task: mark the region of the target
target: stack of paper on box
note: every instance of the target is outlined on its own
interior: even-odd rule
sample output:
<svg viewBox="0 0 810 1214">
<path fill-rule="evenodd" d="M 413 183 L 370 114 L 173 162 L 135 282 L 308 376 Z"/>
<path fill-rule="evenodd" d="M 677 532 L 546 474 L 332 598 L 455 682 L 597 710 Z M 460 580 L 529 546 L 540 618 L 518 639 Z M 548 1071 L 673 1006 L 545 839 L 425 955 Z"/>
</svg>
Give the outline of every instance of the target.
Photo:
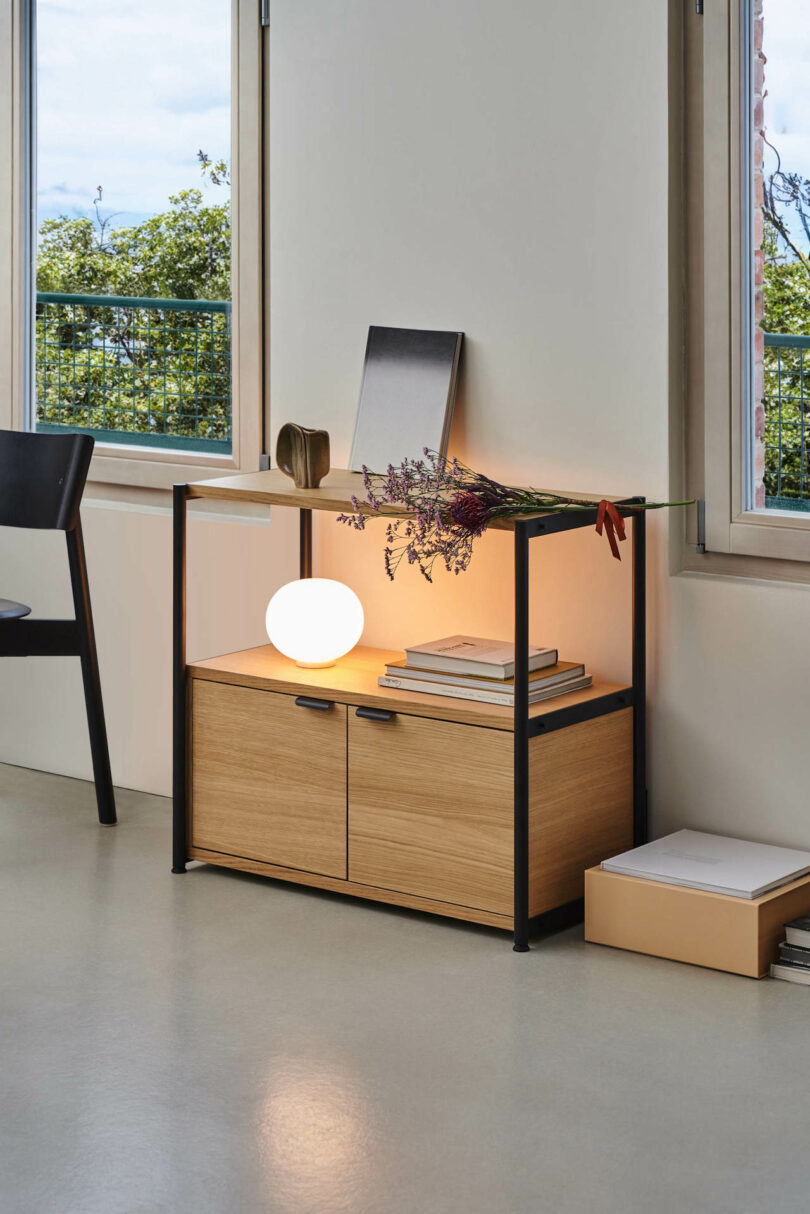
<svg viewBox="0 0 810 1214">
<path fill-rule="evenodd" d="M 810 852 L 802 851 L 687 830 L 683 830 L 601 862 L 605 871 L 753 900 L 810 872 Z"/>
<path fill-rule="evenodd" d="M 406 649 L 406 659 L 387 664 L 386 671 L 378 680 L 380 686 L 478 701 L 510 707 L 514 705 L 514 647 L 504 642 L 465 636 L 453 636 Z M 529 704 L 535 703 L 589 686 L 592 680 L 580 663 L 559 661 L 557 649 L 529 647 Z"/>
</svg>

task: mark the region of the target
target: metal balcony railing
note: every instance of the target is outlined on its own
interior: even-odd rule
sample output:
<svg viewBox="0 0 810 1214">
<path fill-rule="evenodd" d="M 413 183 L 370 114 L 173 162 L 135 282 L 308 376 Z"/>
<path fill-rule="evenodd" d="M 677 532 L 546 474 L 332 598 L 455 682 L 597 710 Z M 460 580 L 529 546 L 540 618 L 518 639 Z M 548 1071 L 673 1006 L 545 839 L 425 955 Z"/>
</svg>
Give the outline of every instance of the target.
<svg viewBox="0 0 810 1214">
<path fill-rule="evenodd" d="M 178 300 L 37 292 L 35 333 L 36 423 L 38 431 L 84 431 L 101 441 L 174 449 L 223 452 L 231 451 L 231 303 L 220 301 Z"/>
<path fill-rule="evenodd" d="M 810 440 L 807 410 L 810 404 L 810 336 L 764 333 L 764 347 L 765 475 L 766 506 L 777 509 L 810 511 Z"/>
</svg>

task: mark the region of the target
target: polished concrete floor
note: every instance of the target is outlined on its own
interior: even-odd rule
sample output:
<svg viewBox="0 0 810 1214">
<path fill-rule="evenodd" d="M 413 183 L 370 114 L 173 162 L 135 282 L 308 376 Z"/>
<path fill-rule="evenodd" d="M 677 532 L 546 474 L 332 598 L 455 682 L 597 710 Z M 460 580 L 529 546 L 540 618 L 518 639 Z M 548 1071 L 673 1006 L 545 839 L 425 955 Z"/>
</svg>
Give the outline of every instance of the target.
<svg viewBox="0 0 810 1214">
<path fill-rule="evenodd" d="M 169 871 L 169 802 L 122 790 L 119 827 L 96 826 L 91 786 L 0 765 L 2 1012 L 0 1203 L 1 1214 L 258 1214 L 268 1211 L 290 1214 L 585 1214 L 703 1214 L 810 1211 L 807 1140 L 810 1060 L 810 990 L 772 981 L 753 981 L 585 945 L 577 927 L 547 938 L 526 955 L 515 955 L 503 934 L 203 867 L 174 878 Z"/>
</svg>

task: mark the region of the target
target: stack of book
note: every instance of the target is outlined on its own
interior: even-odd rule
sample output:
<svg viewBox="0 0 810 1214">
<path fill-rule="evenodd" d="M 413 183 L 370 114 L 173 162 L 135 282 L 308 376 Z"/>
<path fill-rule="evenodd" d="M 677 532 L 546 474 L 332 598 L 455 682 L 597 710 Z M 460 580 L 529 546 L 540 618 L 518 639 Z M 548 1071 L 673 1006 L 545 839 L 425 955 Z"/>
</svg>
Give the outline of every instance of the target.
<svg viewBox="0 0 810 1214">
<path fill-rule="evenodd" d="M 405 659 L 386 664 L 386 673 L 378 678 L 379 686 L 477 701 L 510 707 L 514 706 L 514 647 L 503 642 L 467 636 L 454 636 L 407 648 Z M 590 686 L 592 680 L 582 664 L 559 660 L 557 649 L 529 647 L 529 703 L 534 704 L 553 697 Z"/>
<path fill-rule="evenodd" d="M 772 964 L 770 971 L 772 977 L 796 983 L 810 985 L 810 916 L 803 916 L 785 924 L 786 940 L 780 946 L 780 960 Z"/>
</svg>

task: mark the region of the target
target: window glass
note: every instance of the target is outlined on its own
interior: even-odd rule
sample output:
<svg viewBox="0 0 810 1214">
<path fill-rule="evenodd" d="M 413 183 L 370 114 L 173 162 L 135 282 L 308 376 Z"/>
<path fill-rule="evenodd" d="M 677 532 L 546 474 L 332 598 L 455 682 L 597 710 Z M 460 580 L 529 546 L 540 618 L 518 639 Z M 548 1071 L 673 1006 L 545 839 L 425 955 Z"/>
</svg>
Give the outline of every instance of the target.
<svg viewBox="0 0 810 1214">
<path fill-rule="evenodd" d="M 34 160 L 36 215 L 33 425 L 39 430 L 87 430 L 101 441 L 218 453 L 231 451 L 231 216 L 230 212 L 231 16 L 229 0 L 140 0 L 137 5 L 116 0 L 37 0 L 33 47 L 36 103 Z"/>
<path fill-rule="evenodd" d="M 810 511 L 810 438 L 807 412 L 810 405 L 810 71 L 810 11 L 805 0 L 749 0 L 746 16 L 747 34 L 745 84 L 747 90 L 749 155 L 746 168 L 752 200 L 750 222 L 749 324 L 751 427 L 750 504 L 756 508 Z"/>
</svg>

